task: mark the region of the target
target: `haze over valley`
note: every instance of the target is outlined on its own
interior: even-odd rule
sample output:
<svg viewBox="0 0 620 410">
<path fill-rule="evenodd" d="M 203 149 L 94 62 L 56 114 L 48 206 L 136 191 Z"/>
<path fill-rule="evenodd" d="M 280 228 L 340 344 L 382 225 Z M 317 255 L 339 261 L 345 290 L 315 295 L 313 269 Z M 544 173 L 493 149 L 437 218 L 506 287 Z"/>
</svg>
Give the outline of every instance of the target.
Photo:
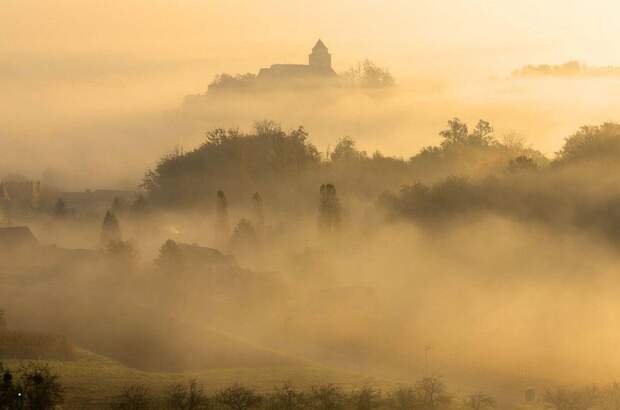
<svg viewBox="0 0 620 410">
<path fill-rule="evenodd" d="M 620 228 L 620 55 L 611 2 L 458 1 L 264 2 L 131 0 L 106 2 L 9 0 L 2 4 L 0 34 L 0 247 L 0 409 L 104 408 L 141 409 L 489 410 L 494 409 L 616 410 L 619 403 L 617 345 L 620 335 L 617 301 Z"/>
</svg>

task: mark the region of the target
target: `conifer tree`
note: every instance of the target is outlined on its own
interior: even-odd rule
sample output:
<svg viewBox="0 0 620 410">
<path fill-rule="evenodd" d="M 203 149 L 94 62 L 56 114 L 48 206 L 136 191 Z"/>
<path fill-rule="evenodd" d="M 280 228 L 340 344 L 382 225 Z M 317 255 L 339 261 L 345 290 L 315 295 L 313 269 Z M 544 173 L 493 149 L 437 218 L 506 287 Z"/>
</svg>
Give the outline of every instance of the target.
<svg viewBox="0 0 620 410">
<path fill-rule="evenodd" d="M 53 213 L 54 217 L 61 219 L 66 217 L 68 213 L 68 211 L 65 203 L 63 199 L 59 198 L 56 202 L 53 209 Z"/>
<path fill-rule="evenodd" d="M 252 223 L 247 219 L 241 218 L 234 230 L 230 242 L 229 247 L 231 251 L 242 254 L 250 252 L 254 252 L 257 250 L 258 242 L 256 231 Z"/>
<path fill-rule="evenodd" d="M 182 271 L 184 267 L 184 263 L 182 250 L 176 242 L 176 241 L 169 239 L 160 247 L 158 258 L 156 260 L 156 264 L 163 270 L 167 272 L 175 272 Z"/>
<path fill-rule="evenodd" d="M 341 222 L 341 208 L 339 200 L 337 196 L 336 189 L 333 184 L 323 184 L 320 188 L 319 219 L 319 226 L 324 233 L 331 233 L 336 231 L 339 229 Z"/>
<path fill-rule="evenodd" d="M 112 243 L 119 242 L 122 240 L 122 236 L 119 223 L 115 215 L 111 212 L 107 211 L 104 217 L 102 225 L 101 238 L 101 246 L 105 248 Z"/>
</svg>

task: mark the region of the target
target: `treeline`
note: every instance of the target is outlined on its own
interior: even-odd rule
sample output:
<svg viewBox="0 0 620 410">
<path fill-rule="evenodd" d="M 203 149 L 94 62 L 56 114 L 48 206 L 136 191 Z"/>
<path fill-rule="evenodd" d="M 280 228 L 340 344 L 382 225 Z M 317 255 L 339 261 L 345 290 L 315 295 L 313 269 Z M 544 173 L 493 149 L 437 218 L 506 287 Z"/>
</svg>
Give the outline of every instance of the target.
<svg viewBox="0 0 620 410">
<path fill-rule="evenodd" d="M 562 228 L 580 229 L 604 235 L 614 240 L 620 239 L 620 192 L 617 187 L 620 180 L 617 174 L 620 156 L 620 124 L 607 123 L 600 126 L 584 127 L 566 140 L 564 145 L 551 162 L 532 155 L 521 155 L 508 161 L 503 171 L 475 179 L 455 175 L 431 184 L 418 182 L 403 185 L 397 193 L 389 192 L 382 195 L 379 202 L 392 217 L 403 217 L 421 222 L 440 221 L 452 221 L 457 218 L 491 213 L 524 221 L 535 222 Z"/>
<path fill-rule="evenodd" d="M 409 160 L 384 156 L 379 151 L 371 155 L 358 149 L 353 139 L 344 137 L 323 156 L 309 140 L 309 135 L 303 127 L 286 132 L 273 121 L 256 122 L 253 132 L 245 133 L 237 129 L 215 129 L 207 133 L 205 143 L 193 150 L 186 152 L 178 150 L 163 157 L 154 169 L 146 174 L 142 185 L 155 205 L 179 207 L 200 206 L 212 200 L 214 192 L 222 188 L 232 201 L 241 200 L 257 190 L 275 206 L 285 202 L 296 207 L 315 209 L 312 199 L 320 186 L 327 182 L 334 184 L 341 192 L 368 199 L 376 199 L 379 194 L 414 179 L 438 179 L 457 173 L 475 176 L 501 170 L 514 158 L 525 156 L 541 166 L 548 161 L 542 154 L 524 146 L 520 139 L 512 137 L 500 142 L 493 135 L 493 128 L 482 120 L 471 133 L 467 130 L 467 125 L 457 119 L 450 121 L 449 128 L 441 133 L 444 141 L 439 146 L 427 147 Z"/>
<path fill-rule="evenodd" d="M 595 77 L 616 76 L 620 75 L 620 66 L 589 66 L 576 60 L 572 60 L 561 64 L 546 64 L 534 65 L 528 64 L 514 71 L 512 76 L 521 78 L 534 77 L 573 77 L 582 76 Z"/>
<path fill-rule="evenodd" d="M 385 392 L 368 384 L 347 391 L 334 384 L 315 385 L 308 390 L 297 389 L 289 382 L 265 394 L 252 388 L 238 384 L 208 394 L 202 384 L 195 380 L 171 385 L 155 394 L 147 385 L 134 384 L 124 387 L 100 407 L 115 410 L 318 410 L 489 410 L 499 407 L 496 398 L 481 391 L 458 395 L 451 392 L 440 377 L 423 377 L 411 385 L 402 385 Z M 23 364 L 16 369 L 4 367 L 0 361 L 0 409 L 22 409 L 45 410 L 57 408 L 68 399 L 65 388 L 60 382 L 60 377 L 46 364 L 35 362 Z M 537 397 L 536 391 L 530 388 L 525 391 L 523 400 L 533 409 L 542 408 L 556 410 L 615 410 L 620 399 L 620 384 L 614 383 L 607 385 L 597 385 L 567 387 L 563 386 L 547 388 Z"/>
<path fill-rule="evenodd" d="M 223 410 L 360 410 L 490 410 L 498 407 L 497 401 L 491 396 L 481 391 L 459 396 L 450 393 L 441 379 L 434 377 L 425 377 L 411 386 L 402 385 L 384 395 L 379 389 L 368 385 L 346 392 L 336 385 L 328 384 L 313 387 L 308 391 L 297 390 L 291 384 L 286 384 L 270 393 L 262 394 L 253 389 L 238 385 L 217 391 L 211 396 L 207 395 L 201 385 L 193 380 L 186 385 L 178 384 L 170 387 L 163 396 L 153 395 L 146 386 L 138 385 L 127 387 L 115 399 L 111 408 L 121 410 L 177 409 L 190 410 L 206 409 Z M 525 390 L 524 401 L 529 408 L 559 410 L 615 410 L 620 399 L 620 384 L 614 383 L 609 385 L 578 387 L 557 387 L 546 389 L 538 398 L 534 389 Z"/>
<path fill-rule="evenodd" d="M 196 381 L 171 386 L 162 394 L 156 395 L 143 385 L 128 386 L 113 400 L 112 409 L 130 409 L 140 410 L 155 409 L 181 409 L 248 410 L 252 409 L 277 410 L 361 410 L 383 409 L 406 410 L 435 410 L 457 408 L 476 410 L 489 410 L 496 407 L 496 401 L 490 396 L 481 392 L 476 392 L 464 397 L 458 397 L 449 393 L 441 379 L 433 377 L 425 377 L 411 386 L 401 386 L 384 395 L 379 389 L 368 385 L 347 391 L 334 384 L 326 384 L 315 386 L 306 391 L 297 389 L 290 384 L 285 384 L 269 393 L 260 393 L 253 389 L 238 384 L 215 392 L 211 395 L 207 394 L 202 386 Z"/>
<path fill-rule="evenodd" d="M 368 202 L 376 201 L 389 217 L 403 217 L 419 221 L 444 220 L 448 217 L 490 212 L 510 217 L 555 225 L 596 231 L 615 238 L 620 236 L 620 194 L 615 188 L 620 181 L 617 171 L 620 163 L 620 125 L 613 123 L 584 127 L 566 139 L 562 148 L 551 158 L 528 146 L 523 138 L 513 134 L 497 137 L 490 123 L 481 120 L 471 129 L 459 119 L 452 119 L 440 134 L 440 144 L 423 148 L 418 154 L 408 159 L 384 156 L 377 152 L 371 155 L 356 148 L 355 140 L 344 138 L 323 156 L 309 140 L 308 134 L 302 127 L 285 133 L 278 124 L 268 121 L 257 123 L 253 132 L 245 133 L 238 130 L 212 130 L 207 133 L 207 141 L 197 149 L 187 152 L 174 152 L 163 158 L 155 168 L 147 173 L 143 185 L 154 205 L 179 208 L 211 206 L 216 191 L 222 189 L 233 203 L 245 203 L 252 192 L 259 191 L 274 211 L 316 212 L 316 190 L 327 182 L 338 188 L 339 195 L 346 200 L 359 199 Z"/>
</svg>

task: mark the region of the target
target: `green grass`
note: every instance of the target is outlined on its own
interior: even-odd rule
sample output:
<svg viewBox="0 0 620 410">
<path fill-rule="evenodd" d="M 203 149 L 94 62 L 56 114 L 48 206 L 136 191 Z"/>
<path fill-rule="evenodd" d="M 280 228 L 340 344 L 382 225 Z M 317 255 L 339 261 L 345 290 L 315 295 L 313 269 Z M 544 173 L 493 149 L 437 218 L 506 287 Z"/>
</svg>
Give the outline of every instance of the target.
<svg viewBox="0 0 620 410">
<path fill-rule="evenodd" d="M 114 360 L 82 349 L 76 349 L 74 361 L 45 360 L 40 362 L 48 364 L 60 377 L 65 390 L 65 409 L 83 409 L 104 408 L 123 387 L 132 384 L 144 384 L 155 394 L 161 394 L 169 386 L 176 383 L 184 383 L 192 379 L 198 380 L 209 394 L 238 382 L 262 392 L 267 392 L 286 382 L 291 382 L 297 388 L 308 390 L 311 386 L 326 383 L 334 383 L 347 390 L 366 383 L 381 387 L 389 387 L 389 384 L 363 375 L 343 372 L 313 364 L 271 367 L 211 369 L 199 372 L 181 373 L 169 373 L 147 372 L 129 368 Z M 8 360 L 4 361 L 5 367 L 14 368 L 29 361 Z"/>
</svg>

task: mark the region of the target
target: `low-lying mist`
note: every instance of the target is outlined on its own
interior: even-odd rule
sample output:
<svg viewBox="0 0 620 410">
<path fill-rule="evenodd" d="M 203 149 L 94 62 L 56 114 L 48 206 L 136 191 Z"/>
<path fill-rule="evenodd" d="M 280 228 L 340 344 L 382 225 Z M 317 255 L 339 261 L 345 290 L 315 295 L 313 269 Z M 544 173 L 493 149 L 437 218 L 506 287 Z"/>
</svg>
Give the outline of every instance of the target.
<svg viewBox="0 0 620 410">
<path fill-rule="evenodd" d="M 397 383 L 430 374 L 443 376 L 461 390 L 483 388 L 517 403 L 526 387 L 565 383 L 612 383 L 620 367 L 613 359 L 619 333 L 616 296 L 620 212 L 617 188 L 618 124 L 578 129 L 582 124 L 604 122 L 619 106 L 614 79 L 542 80 L 474 78 L 471 82 L 423 75 L 388 89 L 314 89 L 196 95 L 162 105 L 128 101 L 119 109 L 111 95 L 93 97 L 93 106 L 75 100 L 61 106 L 50 103 L 44 115 L 17 103 L 7 118 L 9 137 L 0 139 L 0 173 L 11 174 L 3 181 L 23 180 L 15 174 L 42 180 L 42 203 L 35 206 L 0 192 L 0 203 L 10 225 L 28 225 L 40 243 L 33 249 L 0 254 L 0 300 L 10 328 L 62 334 L 78 346 L 146 371 L 190 373 L 205 369 L 250 367 L 289 368 L 310 363 L 370 375 Z M 142 196 L 131 205 L 118 199 L 102 207 L 87 207 L 67 191 L 101 187 L 135 190 L 142 183 Z M 103 244 L 102 220 L 109 209 L 119 226 L 113 242 Z M 153 102 L 164 92 L 153 87 Z"/>
<path fill-rule="evenodd" d="M 124 71 L 84 80 L 31 82 L 31 78 L 10 82 L 2 100 L 0 120 L 3 124 L 3 135 L 0 139 L 0 174 L 20 173 L 32 179 L 53 175 L 55 184 L 71 189 L 137 186 L 145 169 L 152 167 L 156 158 L 179 146 L 188 149 L 202 143 L 207 130 L 218 127 L 247 129 L 257 119 L 266 118 L 276 120 L 289 129 L 303 124 L 322 153 L 332 149 L 340 137 L 353 137 L 360 148 L 371 153 L 378 150 L 387 155 L 409 157 L 436 140 L 436 135 L 447 119 L 457 116 L 467 121 L 483 118 L 494 124 L 498 135 L 517 132 L 526 138 L 534 147 L 550 154 L 558 149 L 563 138 L 579 126 L 611 120 L 618 107 L 618 81 L 614 79 L 491 79 L 472 74 L 419 74 L 397 79 L 397 86 L 387 90 L 328 90 L 282 91 L 211 96 L 192 103 L 183 103 L 182 89 L 187 94 L 200 93 L 212 77 L 202 76 L 202 63 L 184 63 L 179 67 L 128 74 Z"/>
</svg>

